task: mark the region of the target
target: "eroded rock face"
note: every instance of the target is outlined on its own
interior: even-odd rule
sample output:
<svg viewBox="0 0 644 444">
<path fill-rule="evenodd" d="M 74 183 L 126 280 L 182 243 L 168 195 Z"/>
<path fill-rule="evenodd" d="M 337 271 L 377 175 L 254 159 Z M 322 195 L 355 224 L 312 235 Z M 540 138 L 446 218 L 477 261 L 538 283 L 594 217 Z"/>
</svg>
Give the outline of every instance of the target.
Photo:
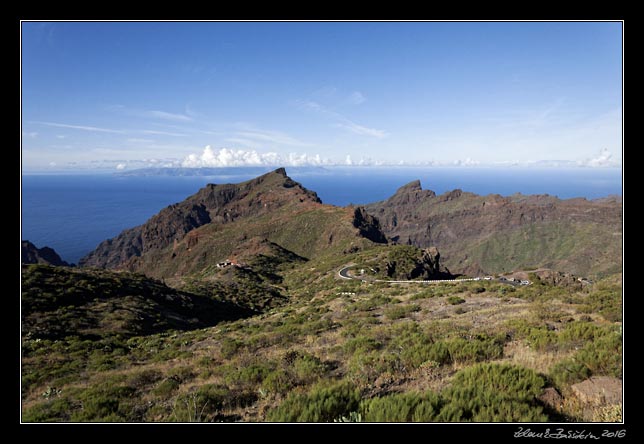
<svg viewBox="0 0 644 444">
<path fill-rule="evenodd" d="M 354 227 L 358 228 L 362 236 L 376 243 L 387 243 L 387 240 L 380 226 L 380 221 L 367 213 L 363 207 L 359 207 L 355 209 L 353 223 Z"/>
<path fill-rule="evenodd" d="M 57 254 L 55 250 L 46 246 L 38 249 L 34 244 L 27 240 L 22 240 L 22 264 L 42 264 L 58 266 L 70 266 L 67 262 L 63 261 L 61 257 Z"/>
</svg>

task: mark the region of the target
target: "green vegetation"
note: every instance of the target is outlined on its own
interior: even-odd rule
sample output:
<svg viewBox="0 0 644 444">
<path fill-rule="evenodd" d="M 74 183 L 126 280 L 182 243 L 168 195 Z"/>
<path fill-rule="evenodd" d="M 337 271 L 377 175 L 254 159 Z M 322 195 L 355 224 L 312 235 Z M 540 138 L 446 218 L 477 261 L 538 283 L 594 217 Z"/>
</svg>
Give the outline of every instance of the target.
<svg viewBox="0 0 644 444">
<path fill-rule="evenodd" d="M 262 284 L 279 286 L 281 294 L 290 295 L 275 304 L 255 305 L 254 316 L 221 321 L 206 329 L 192 321 L 181 331 L 161 322 L 148 334 L 114 328 L 114 317 L 125 304 L 119 288 L 131 288 L 137 282 L 155 302 L 155 290 L 168 299 L 168 313 L 180 313 L 174 304 L 227 302 L 215 295 L 180 292 L 135 274 L 26 267 L 25 298 L 28 315 L 55 325 L 80 325 L 97 312 L 90 304 L 101 302 L 105 321 L 54 336 L 36 333 L 35 327 L 23 337 L 23 421 L 53 421 L 363 421 L 546 421 L 554 419 L 537 397 L 550 385 L 568 397 L 570 385 L 592 375 L 621 376 L 621 288 L 615 279 L 607 279 L 585 288 L 560 286 L 544 283 L 516 288 L 494 282 L 447 283 L 430 286 L 374 284 L 336 280 L 335 273 L 350 256 L 359 262 L 388 253 L 385 245 L 348 254 L 323 255 L 291 268 L 281 265 L 274 269 L 279 278 L 262 276 Z M 71 288 L 79 288 L 111 282 L 109 297 L 100 292 L 81 304 L 62 299 L 50 304 L 46 282 L 55 287 L 64 279 Z M 556 419 L 580 420 L 578 411 L 558 410 Z M 73 305 L 79 319 L 53 316 Z M 618 414 L 608 407 L 593 414 L 607 417 Z M 455 314 L 464 304 L 451 307 L 450 302 L 467 300 L 467 310 Z M 141 309 L 157 310 L 156 306 L 137 305 Z M 500 299 L 499 290 L 512 289 Z M 259 293 L 251 299 L 261 301 Z"/>
<path fill-rule="evenodd" d="M 331 422 L 335 419 L 347 416 L 357 409 L 361 398 L 359 391 L 349 383 L 341 381 L 336 383 L 321 383 L 314 386 L 307 393 L 292 393 L 276 408 L 267 413 L 267 420 L 274 422 Z"/>
</svg>

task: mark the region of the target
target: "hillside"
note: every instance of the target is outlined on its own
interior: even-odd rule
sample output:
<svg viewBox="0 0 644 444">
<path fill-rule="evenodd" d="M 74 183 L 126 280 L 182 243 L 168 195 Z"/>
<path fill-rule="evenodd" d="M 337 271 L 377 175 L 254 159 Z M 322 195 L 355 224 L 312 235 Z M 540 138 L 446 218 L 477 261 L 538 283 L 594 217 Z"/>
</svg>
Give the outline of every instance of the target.
<svg viewBox="0 0 644 444">
<path fill-rule="evenodd" d="M 93 342 L 72 335 L 56 340 L 23 336 L 23 421 L 177 421 L 181 422 L 262 421 L 491 422 L 621 421 L 621 403 L 611 390 L 610 400 L 597 402 L 582 397 L 578 384 L 595 376 L 621 390 L 621 314 L 619 277 L 580 289 L 554 286 L 535 279 L 534 286 L 514 287 L 495 282 L 389 285 L 385 283 L 366 285 L 357 280 L 339 280 L 325 258 L 316 258 L 285 273 L 285 284 L 295 289 L 296 298 L 263 314 L 202 329 L 128 337 L 101 334 Z M 358 260 L 367 252 L 349 254 Z M 52 324 L 65 320 L 51 316 Z"/>
<path fill-rule="evenodd" d="M 605 199 L 594 201 L 583 199 L 562 200 L 548 195 L 526 195 L 517 194 L 507 197 L 496 195 L 481 196 L 457 190 L 438 195 L 429 190 L 423 190 L 418 180 L 401 187 L 390 199 L 365 206 L 366 210 L 379 220 L 386 235 L 399 243 L 415 245 L 422 248 L 433 246 L 440 248 L 443 262 L 451 271 L 470 274 L 506 272 L 511 270 L 543 267 L 581 275 L 607 275 L 621 271 L 622 258 L 622 199 Z"/>
<path fill-rule="evenodd" d="M 225 320 L 237 319 L 252 314 L 250 310 L 243 309 L 230 303 L 175 290 L 159 282 L 140 275 L 99 270 L 54 267 L 46 265 L 24 265 L 22 272 L 22 326 L 25 337 L 34 339 L 38 338 L 61 339 L 68 336 L 77 336 L 87 339 L 117 335 L 127 337 L 152 334 L 170 330 L 187 330 L 206 327 Z"/>
</svg>

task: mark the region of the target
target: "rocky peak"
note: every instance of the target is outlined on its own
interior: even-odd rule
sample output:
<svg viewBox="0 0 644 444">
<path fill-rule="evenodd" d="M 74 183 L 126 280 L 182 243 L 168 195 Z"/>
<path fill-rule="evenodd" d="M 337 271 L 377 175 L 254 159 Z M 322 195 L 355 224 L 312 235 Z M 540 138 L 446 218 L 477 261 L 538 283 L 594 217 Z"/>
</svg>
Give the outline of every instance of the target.
<svg viewBox="0 0 644 444">
<path fill-rule="evenodd" d="M 22 264 L 42 264 L 58 266 L 70 266 L 67 262 L 63 261 L 59 255 L 51 248 L 46 246 L 39 249 L 34 244 L 27 240 L 22 240 Z"/>
<path fill-rule="evenodd" d="M 401 206 L 412 204 L 415 204 L 425 199 L 431 198 L 435 196 L 435 192 L 428 190 L 423 190 L 421 184 L 420 180 L 415 180 L 397 189 L 395 194 L 386 201 L 388 205 Z"/>
<path fill-rule="evenodd" d="M 420 180 L 415 180 L 405 185 L 401 187 L 396 191 L 395 195 L 402 194 L 406 194 L 412 192 L 420 191 L 423 189 L 422 188 Z"/>
</svg>

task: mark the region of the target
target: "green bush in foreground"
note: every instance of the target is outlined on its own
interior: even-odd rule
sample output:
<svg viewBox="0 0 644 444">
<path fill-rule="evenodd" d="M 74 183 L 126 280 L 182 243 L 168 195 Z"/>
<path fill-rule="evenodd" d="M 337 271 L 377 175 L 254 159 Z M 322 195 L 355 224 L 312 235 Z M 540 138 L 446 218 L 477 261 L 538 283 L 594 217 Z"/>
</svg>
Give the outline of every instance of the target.
<svg viewBox="0 0 644 444">
<path fill-rule="evenodd" d="M 557 386 L 561 387 L 581 381 L 593 375 L 598 375 L 613 376 L 619 378 L 622 376 L 622 348 L 621 335 L 616 332 L 611 334 L 602 336 L 587 344 L 571 357 L 556 364 L 550 369 L 550 376 Z"/>
<path fill-rule="evenodd" d="M 548 417 L 543 412 L 542 407 L 537 405 L 536 398 L 540 393 L 545 383 L 544 379 L 532 370 L 505 364 L 491 364 L 486 363 L 475 365 L 460 371 L 455 375 L 450 387 L 441 394 L 446 403 L 441 410 L 437 420 L 451 422 L 540 422 L 547 421 Z"/>
<path fill-rule="evenodd" d="M 323 382 L 316 385 L 306 393 L 293 392 L 276 408 L 269 411 L 267 415 L 267 420 L 273 422 L 332 422 L 336 419 L 347 416 L 358 408 L 360 400 L 360 391 L 351 384 L 345 381 L 335 383 Z"/>
<path fill-rule="evenodd" d="M 428 392 L 423 394 L 415 393 L 410 393 L 394 394 L 387 396 L 363 401 L 361 406 L 363 422 L 429 422 L 436 421 L 441 408 L 442 403 L 440 398 L 436 393 Z"/>
<path fill-rule="evenodd" d="M 360 392 L 352 385 L 346 382 L 319 384 L 306 393 L 291 393 L 282 404 L 268 413 L 267 420 L 281 422 L 302 422 L 359 421 L 374 422 L 543 422 L 549 419 L 536 399 L 545 385 L 544 379 L 532 370 L 517 366 L 485 363 L 463 369 L 455 375 L 451 385 L 439 394 L 433 392 L 393 394 L 360 401 Z"/>
</svg>

